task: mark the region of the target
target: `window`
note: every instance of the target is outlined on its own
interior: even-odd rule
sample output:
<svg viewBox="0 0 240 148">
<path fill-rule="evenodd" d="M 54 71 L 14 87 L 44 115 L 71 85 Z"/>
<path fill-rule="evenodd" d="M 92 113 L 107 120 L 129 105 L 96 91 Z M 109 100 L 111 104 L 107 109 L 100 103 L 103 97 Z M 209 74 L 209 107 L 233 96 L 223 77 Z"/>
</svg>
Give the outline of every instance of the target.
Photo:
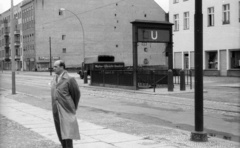
<svg viewBox="0 0 240 148">
<path fill-rule="evenodd" d="M 209 51 L 211 52 L 206 52 L 207 64 L 207 69 L 217 69 L 218 67 L 218 60 L 217 51 Z"/>
<path fill-rule="evenodd" d="M 184 28 L 185 30 L 189 29 L 189 12 L 184 12 Z"/>
<path fill-rule="evenodd" d="M 210 7 L 209 9 L 208 7 L 208 26 L 214 26 L 214 7 Z"/>
<path fill-rule="evenodd" d="M 175 15 L 174 16 L 174 31 L 178 31 L 179 29 L 179 15 L 177 14 Z"/>
<path fill-rule="evenodd" d="M 173 3 L 178 3 L 180 1 L 178 0 L 173 0 Z"/>
<path fill-rule="evenodd" d="M 189 54 L 188 53 L 184 53 L 184 69 L 189 69 Z"/>
<path fill-rule="evenodd" d="M 230 5 L 228 4 L 224 5 L 223 6 L 223 24 L 230 24 Z"/>
<path fill-rule="evenodd" d="M 65 40 L 66 35 L 62 35 L 62 40 Z"/>
<path fill-rule="evenodd" d="M 239 2 L 239 23 L 240 21 L 240 0 Z"/>
<path fill-rule="evenodd" d="M 238 51 L 230 51 L 230 68 L 233 69 L 240 69 L 240 50 L 236 50 Z"/>
<path fill-rule="evenodd" d="M 62 53 L 66 53 L 66 48 L 63 48 L 62 51 Z"/>
</svg>

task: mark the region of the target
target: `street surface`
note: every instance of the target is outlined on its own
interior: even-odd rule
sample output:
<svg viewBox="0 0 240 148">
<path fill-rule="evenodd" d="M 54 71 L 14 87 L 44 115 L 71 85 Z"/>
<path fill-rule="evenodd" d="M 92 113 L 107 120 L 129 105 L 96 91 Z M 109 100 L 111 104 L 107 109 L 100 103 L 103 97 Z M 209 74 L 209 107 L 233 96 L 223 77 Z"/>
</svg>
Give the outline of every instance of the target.
<svg viewBox="0 0 240 148">
<path fill-rule="evenodd" d="M 98 87 L 91 87 L 83 83 L 75 73 L 69 74 L 75 77 L 80 87 L 81 93 L 81 98 L 77 114 L 79 119 L 85 120 L 114 130 L 137 135 L 146 136 L 150 139 L 159 140 L 164 136 L 160 136 L 169 132 L 168 128 L 164 129 L 157 127 L 160 126 L 181 129 L 189 131 L 189 139 L 190 137 L 190 132 L 194 130 L 194 92 L 182 93 L 162 94 L 146 93 L 141 90 L 135 91 Z M 211 136 L 217 137 L 233 141 L 237 141 L 240 142 L 240 96 L 239 77 L 217 77 L 204 77 L 204 123 L 205 131 Z M 22 93 L 21 99 L 13 96 L 11 98 L 18 101 L 26 103 L 49 110 L 51 110 L 50 88 L 49 83 L 52 78 L 49 73 L 33 72 L 17 72 L 16 77 L 16 88 L 18 93 Z M 1 84 L 0 85 L 1 91 L 11 90 L 11 72 L 0 73 Z"/>
</svg>

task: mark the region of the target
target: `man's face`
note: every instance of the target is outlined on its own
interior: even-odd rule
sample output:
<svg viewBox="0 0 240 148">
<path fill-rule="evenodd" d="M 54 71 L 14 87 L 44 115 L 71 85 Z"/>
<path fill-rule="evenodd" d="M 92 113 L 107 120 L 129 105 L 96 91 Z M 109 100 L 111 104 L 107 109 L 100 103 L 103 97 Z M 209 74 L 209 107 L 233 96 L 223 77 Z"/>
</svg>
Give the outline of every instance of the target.
<svg viewBox="0 0 240 148">
<path fill-rule="evenodd" d="M 60 62 L 58 61 L 57 60 L 54 64 L 54 68 L 55 74 L 60 75 L 62 73 L 63 69 L 64 68 L 59 66 Z"/>
</svg>

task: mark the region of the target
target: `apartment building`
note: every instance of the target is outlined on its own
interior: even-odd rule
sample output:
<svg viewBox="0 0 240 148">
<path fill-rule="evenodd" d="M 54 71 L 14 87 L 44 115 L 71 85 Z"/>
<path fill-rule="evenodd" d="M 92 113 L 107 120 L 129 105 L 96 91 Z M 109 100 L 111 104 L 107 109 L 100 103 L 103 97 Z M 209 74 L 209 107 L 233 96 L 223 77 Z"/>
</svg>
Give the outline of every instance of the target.
<svg viewBox="0 0 240 148">
<path fill-rule="evenodd" d="M 11 14 L 11 10 L 10 9 L 0 14 L 0 69 L 6 70 L 10 70 L 11 68 L 11 50 L 10 45 L 11 39 L 10 35 L 11 17 L 10 19 Z M 22 52 L 22 31 L 21 26 L 22 22 L 21 13 L 21 7 L 22 3 L 17 4 L 19 5 L 14 6 L 13 10 L 14 16 L 14 49 L 16 54 L 15 55 L 16 70 L 22 70 L 22 63 L 23 59 Z"/>
<path fill-rule="evenodd" d="M 52 62 L 61 59 L 66 62 L 67 67 L 80 67 L 85 57 L 100 55 L 111 55 L 115 56 L 115 61 L 122 61 L 128 66 L 132 66 L 132 26 L 131 22 L 137 20 L 166 21 L 166 14 L 162 8 L 153 0 L 67 0 L 24 0 L 21 4 L 21 23 L 22 49 L 23 53 L 22 64 L 23 70 L 30 71 L 42 71 L 47 70 L 50 66 L 50 50 L 51 52 Z M 157 61 L 159 65 L 166 65 L 165 44 L 157 44 L 139 43 L 138 47 L 139 51 L 139 65 L 154 65 Z M 66 11 L 62 11 L 61 7 Z"/>
<path fill-rule="evenodd" d="M 203 0 L 202 10 L 203 14 L 203 69 L 205 75 L 228 76 L 240 76 L 240 0 L 226 0 L 222 1 L 218 0 Z M 174 43 L 173 52 L 174 59 L 173 63 L 175 68 L 186 69 L 194 69 L 194 24 L 195 2 L 194 0 L 169 0 L 169 16 L 170 22 L 174 23 L 173 30 L 173 39 Z"/>
</svg>

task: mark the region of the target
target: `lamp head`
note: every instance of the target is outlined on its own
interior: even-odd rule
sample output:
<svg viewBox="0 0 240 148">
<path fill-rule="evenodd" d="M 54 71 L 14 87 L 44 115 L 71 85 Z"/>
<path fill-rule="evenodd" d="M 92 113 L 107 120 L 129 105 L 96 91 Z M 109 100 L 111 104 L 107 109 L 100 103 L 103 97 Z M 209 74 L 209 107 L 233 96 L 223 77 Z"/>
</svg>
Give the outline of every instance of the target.
<svg viewBox="0 0 240 148">
<path fill-rule="evenodd" d="M 58 10 L 62 11 L 65 11 L 65 8 L 61 8 Z"/>
</svg>

